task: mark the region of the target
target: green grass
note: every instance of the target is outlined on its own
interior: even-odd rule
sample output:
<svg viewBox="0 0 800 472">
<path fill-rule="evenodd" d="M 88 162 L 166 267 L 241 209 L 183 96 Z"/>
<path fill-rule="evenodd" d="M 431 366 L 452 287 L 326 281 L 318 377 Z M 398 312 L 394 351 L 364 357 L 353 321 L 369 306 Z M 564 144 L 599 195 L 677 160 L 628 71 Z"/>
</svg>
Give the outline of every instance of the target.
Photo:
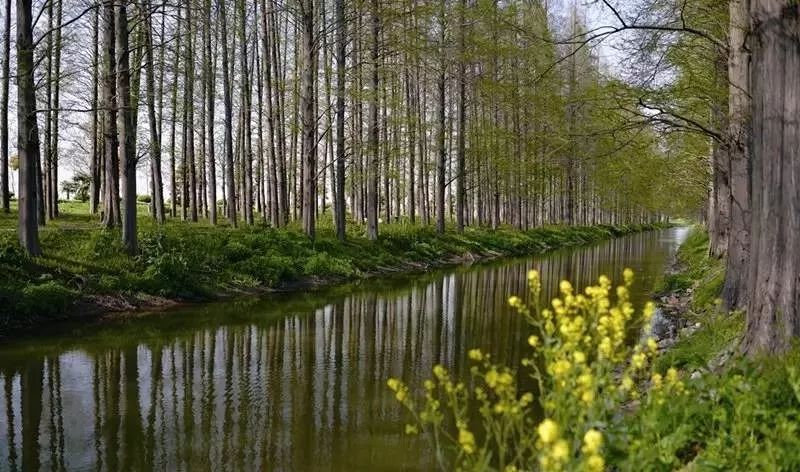
<svg viewBox="0 0 800 472">
<path fill-rule="evenodd" d="M 791 471 L 800 470 L 800 367 L 800 347 L 782 356 L 745 359 L 738 355 L 737 345 L 745 326 L 743 313 L 723 313 L 715 302 L 725 275 L 723 261 L 708 259 L 708 237 L 697 227 L 677 253 L 684 270 L 665 279 L 664 287 L 694 288 L 690 321 L 702 324 L 693 335 L 683 338 L 656 361 L 655 370 L 662 373 L 670 366 L 678 367 L 686 376 L 698 369 L 706 369 L 713 360 L 727 355 L 727 361 L 721 366 L 714 362 L 715 370 L 705 372 L 696 380 L 687 380 L 687 394 L 669 397 L 664 402 L 646 402 L 616 425 L 610 435 L 610 462 L 620 471 L 660 471 L 681 470 L 704 471 L 750 471 L 754 470 Z"/>
<path fill-rule="evenodd" d="M 529 255 L 564 247 L 582 245 L 641 230 L 649 226 L 545 227 L 523 232 L 508 228 L 497 229 L 470 228 L 461 235 L 450 229 L 443 235 L 436 234 L 432 227 L 404 223 L 382 224 L 378 241 L 368 241 L 364 236 L 364 227 L 350 221 L 346 242 L 337 241 L 330 215 L 325 215 L 319 220 L 317 241 L 310 241 L 295 223 L 281 230 L 262 225 L 233 228 L 224 223 L 215 227 L 204 221 L 191 224 L 174 220 L 159 228 L 147 215 L 147 205 L 140 205 L 139 234 L 139 254 L 133 258 L 124 253 L 118 230 L 103 230 L 84 204 L 63 203 L 59 218 L 42 228 L 40 238 L 44 255 L 33 259 L 26 257 L 17 244 L 16 213 L 0 214 L 0 329 L 63 313 L 72 301 L 89 294 L 114 294 L 133 295 L 139 293 L 182 299 L 209 299 L 218 294 L 258 288 L 272 288 L 303 279 L 348 280 L 379 272 L 406 270 L 455 262 L 468 254 L 477 257 Z"/>
</svg>

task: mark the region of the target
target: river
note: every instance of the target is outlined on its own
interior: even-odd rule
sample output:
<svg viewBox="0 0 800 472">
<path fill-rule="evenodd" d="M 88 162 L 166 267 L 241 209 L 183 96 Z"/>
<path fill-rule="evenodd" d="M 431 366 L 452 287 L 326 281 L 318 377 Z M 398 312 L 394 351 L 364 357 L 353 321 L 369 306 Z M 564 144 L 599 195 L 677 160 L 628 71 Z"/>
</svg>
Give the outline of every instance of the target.
<svg viewBox="0 0 800 472">
<path fill-rule="evenodd" d="M 422 274 L 384 278 L 314 292 L 284 294 L 207 304 L 101 322 L 59 324 L 34 336 L 15 339 L 0 347 L 0 470 L 232 470 L 355 471 L 431 470 L 433 463 L 432 451 L 423 438 L 402 434 L 407 418 L 386 387 L 386 378 L 398 377 L 416 386 L 429 375 L 437 362 L 463 375 L 467 368 L 466 351 L 479 347 L 499 361 L 515 366 L 527 349 L 527 329 L 523 320 L 506 306 L 509 295 L 526 293 L 526 273 L 534 267 L 542 273 L 545 294 L 554 294 L 559 280 L 568 279 L 582 287 L 604 273 L 618 280 L 624 267 L 634 268 L 637 278 L 632 291 L 633 302 L 640 308 L 688 231 L 683 227 L 626 236 L 589 247 L 560 251 L 538 257 L 503 260 Z"/>
</svg>

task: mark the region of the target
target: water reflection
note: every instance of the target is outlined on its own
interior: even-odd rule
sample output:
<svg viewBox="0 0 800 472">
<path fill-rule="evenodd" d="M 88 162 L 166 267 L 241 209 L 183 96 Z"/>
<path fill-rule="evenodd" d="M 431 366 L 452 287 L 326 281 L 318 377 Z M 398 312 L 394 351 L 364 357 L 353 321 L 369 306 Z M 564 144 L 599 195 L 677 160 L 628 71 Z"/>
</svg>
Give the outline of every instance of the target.
<svg viewBox="0 0 800 472">
<path fill-rule="evenodd" d="M 641 302 L 686 232 L 674 229 L 627 237 L 596 246 L 532 260 L 518 260 L 427 275 L 421 278 L 369 284 L 343 296 L 335 293 L 307 294 L 217 304 L 117 323 L 68 328 L 65 334 L 18 341 L 0 348 L 0 470 L 429 470 L 434 464 L 424 441 L 400 434 L 406 416 L 385 389 L 385 379 L 393 375 L 416 382 L 428 376 L 434 364 L 441 363 L 463 373 L 467 349 L 481 347 L 504 362 L 515 362 L 525 351 L 525 324 L 505 307 L 508 295 L 525 293 L 527 271 L 537 267 L 543 275 L 546 293 L 554 293 L 558 280 L 568 278 L 583 286 L 601 273 L 619 274 L 625 266 L 637 270 L 634 300 Z"/>
</svg>

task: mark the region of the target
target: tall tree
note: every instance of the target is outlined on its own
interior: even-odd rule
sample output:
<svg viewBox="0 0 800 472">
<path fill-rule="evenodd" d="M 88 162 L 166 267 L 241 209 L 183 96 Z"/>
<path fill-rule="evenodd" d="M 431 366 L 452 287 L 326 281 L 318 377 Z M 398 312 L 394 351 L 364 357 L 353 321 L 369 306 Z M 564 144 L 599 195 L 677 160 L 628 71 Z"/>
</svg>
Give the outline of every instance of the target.
<svg viewBox="0 0 800 472">
<path fill-rule="evenodd" d="M 302 30 L 303 74 L 301 96 L 302 106 L 303 144 L 304 157 L 302 165 L 304 169 L 303 202 L 303 228 L 307 236 L 311 239 L 315 238 L 316 227 L 315 223 L 316 213 L 315 203 L 316 199 L 317 150 L 316 139 L 315 80 L 316 61 L 315 40 L 314 0 L 301 0 L 300 7 Z"/>
<path fill-rule="evenodd" d="M 3 35 L 2 56 L 2 82 L 0 92 L 0 196 L 3 211 L 7 213 L 10 211 L 9 163 L 8 141 L 9 135 L 8 121 L 9 97 L 10 67 L 10 50 L 11 8 L 11 0 L 6 0 L 5 5 L 5 11 Z"/>
<path fill-rule="evenodd" d="M 795 190 L 800 174 L 800 123 L 797 118 L 800 111 L 800 50 L 797 46 L 799 4 L 780 0 L 751 0 L 752 32 L 752 76 L 751 103 L 752 135 L 750 152 L 752 183 L 750 230 L 750 253 L 746 331 L 742 346 L 747 353 L 780 352 L 790 348 L 793 338 L 800 336 L 800 281 L 797 276 L 800 265 L 800 244 L 796 229 L 800 227 L 800 201 Z"/>
<path fill-rule="evenodd" d="M 127 0 L 114 0 L 116 39 L 118 94 L 118 106 L 119 158 L 122 168 L 122 239 L 123 245 L 129 254 L 135 254 L 137 250 L 137 216 L 136 169 L 138 161 L 134 142 L 135 132 L 133 116 L 134 112 L 131 96 L 131 74 L 129 56 L 129 34 L 127 12 Z"/>
<path fill-rule="evenodd" d="M 338 239 L 343 241 L 346 237 L 346 226 L 345 181 L 345 126 L 345 96 L 346 90 L 345 86 L 346 70 L 346 42 L 347 26 L 345 15 L 344 0 L 335 0 L 337 38 L 336 43 L 337 52 L 336 56 L 337 78 L 336 101 L 336 184 L 334 208 L 336 230 Z"/>
<path fill-rule="evenodd" d="M 41 255 L 38 235 L 36 199 L 37 185 L 36 181 L 37 173 L 36 167 L 39 160 L 39 144 L 34 77 L 34 50 L 32 22 L 31 0 L 17 0 L 17 78 L 18 110 L 18 145 L 19 167 L 19 222 L 18 229 L 20 244 L 27 253 L 34 256 Z"/>
<path fill-rule="evenodd" d="M 208 172 L 209 210 L 210 224 L 217 225 L 217 189 L 215 147 L 215 86 L 216 82 L 214 74 L 214 56 L 212 48 L 211 34 L 212 16 L 212 5 L 211 0 L 205 0 L 204 6 L 205 12 L 204 41 L 204 45 L 206 52 L 206 61 L 204 65 L 204 73 L 206 84 L 206 92 L 207 104 L 206 119 L 208 128 L 207 133 Z"/>
<path fill-rule="evenodd" d="M 232 113 L 232 105 L 231 90 L 232 74 L 229 68 L 229 55 L 227 41 L 227 14 L 225 0 L 218 0 L 218 7 L 221 25 L 220 34 L 220 42 L 222 45 L 222 57 L 224 108 L 225 158 L 225 167 L 227 184 L 227 200 L 226 204 L 227 212 L 227 216 L 231 225 L 235 227 L 237 224 L 235 183 L 234 168 L 232 122 L 233 118 Z"/>
<path fill-rule="evenodd" d="M 379 69 L 380 33 L 381 25 L 379 0 L 372 0 L 371 5 L 372 42 L 371 49 L 371 73 L 369 115 L 369 136 L 368 147 L 369 153 L 367 169 L 367 239 L 376 240 L 378 236 L 378 206 L 379 202 L 378 189 L 378 169 L 380 156 L 379 147 L 379 123 L 378 118 L 379 86 Z"/>
<path fill-rule="evenodd" d="M 162 171 L 161 167 L 161 138 L 158 120 L 156 116 L 155 101 L 155 67 L 153 49 L 153 27 L 150 0 L 144 0 L 146 18 L 145 47 L 146 62 L 145 66 L 147 95 L 147 105 L 150 136 L 150 144 L 149 148 L 153 198 L 154 217 L 159 224 L 165 224 Z"/>
<path fill-rule="evenodd" d="M 438 50 L 440 54 L 439 71 L 437 84 L 438 90 L 438 111 L 437 150 L 438 152 L 436 180 L 436 231 L 441 234 L 445 232 L 445 217 L 446 213 L 445 200 L 445 192 L 446 180 L 445 173 L 447 162 L 447 151 L 445 137 L 447 131 L 446 114 L 446 63 L 447 59 L 446 52 L 446 22 L 445 18 L 446 12 L 446 7 L 445 0 L 440 0 L 439 25 L 440 32 Z"/>
<path fill-rule="evenodd" d="M 116 121 L 117 107 L 115 28 L 114 0 L 107 0 L 102 3 L 103 15 L 103 71 L 102 96 L 104 147 L 105 156 L 104 199 L 104 209 L 103 222 L 106 227 L 112 227 L 120 223 L 119 190 L 119 171 L 117 127 Z"/>
</svg>

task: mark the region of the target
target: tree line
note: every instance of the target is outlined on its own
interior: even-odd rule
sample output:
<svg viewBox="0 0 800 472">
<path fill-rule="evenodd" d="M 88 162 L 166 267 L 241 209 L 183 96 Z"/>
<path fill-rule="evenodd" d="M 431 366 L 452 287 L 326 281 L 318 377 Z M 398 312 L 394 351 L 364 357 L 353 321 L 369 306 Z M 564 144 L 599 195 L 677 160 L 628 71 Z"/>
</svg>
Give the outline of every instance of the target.
<svg viewBox="0 0 800 472">
<path fill-rule="evenodd" d="M 540 2 L 473 0 L 405 0 L 401 2 L 325 0 L 191 0 L 176 2 L 145 0 L 45 0 L 33 11 L 23 1 L 17 4 L 16 76 L 5 74 L 4 86 L 17 81 L 20 240 L 29 253 L 38 254 L 37 228 L 59 215 L 60 136 L 81 141 L 76 154 L 90 176 L 90 208 L 108 228 L 119 226 L 126 249 L 136 253 L 137 192 L 151 195 L 150 215 L 159 223 L 172 219 L 281 227 L 298 220 L 309 237 L 314 238 L 319 215 L 332 211 L 338 237 L 344 238 L 347 223 L 366 224 L 366 237 L 377 239 L 381 223 L 404 221 L 435 225 L 440 232 L 453 222 L 459 231 L 469 225 L 531 227 L 544 224 L 592 224 L 648 221 L 674 211 L 677 202 L 664 197 L 665 181 L 653 185 L 646 169 L 677 169 L 679 159 L 668 156 L 654 127 L 625 128 L 628 113 L 612 103 L 626 85 L 605 76 L 593 51 L 555 40 L 558 29 L 571 35 L 584 34 L 585 26 L 576 8 L 560 20 Z M 9 68 L 10 12 L 6 8 L 3 66 Z M 9 208 L 7 151 L 3 158 L 3 205 Z M 68 50 L 63 46 L 77 39 L 90 49 Z M 147 174 L 147 188 L 137 188 L 137 173 Z"/>
</svg>

